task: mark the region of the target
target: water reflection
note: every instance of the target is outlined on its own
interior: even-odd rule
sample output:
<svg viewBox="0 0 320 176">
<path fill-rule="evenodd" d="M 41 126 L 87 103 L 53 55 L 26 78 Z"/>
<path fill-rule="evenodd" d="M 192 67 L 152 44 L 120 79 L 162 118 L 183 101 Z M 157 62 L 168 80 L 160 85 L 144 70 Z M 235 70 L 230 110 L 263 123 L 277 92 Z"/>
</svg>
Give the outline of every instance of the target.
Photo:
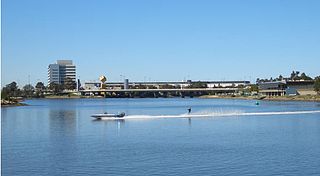
<svg viewBox="0 0 320 176">
<path fill-rule="evenodd" d="M 55 110 L 57 109 L 51 109 L 49 112 L 49 122 L 51 135 L 53 136 L 57 135 L 58 136 L 63 135 L 63 136 L 67 135 L 67 136 L 75 134 L 77 125 L 77 118 L 76 111 L 74 110 L 65 110 L 61 109 Z"/>
<path fill-rule="evenodd" d="M 77 140 L 77 114 L 75 110 L 57 109 L 49 109 L 49 135 L 50 139 L 49 146 L 49 157 L 47 158 L 50 163 L 55 163 L 55 167 L 59 168 L 63 168 L 67 165 L 72 165 L 77 158 L 78 147 Z M 59 170 L 54 170 L 53 175 L 59 175 Z M 64 160 L 63 164 L 60 162 L 62 157 Z"/>
<path fill-rule="evenodd" d="M 121 119 L 109 120 L 96 119 L 92 120 L 92 122 L 97 123 L 103 123 L 105 128 L 107 128 L 108 124 L 113 126 L 116 125 L 118 132 L 122 129 L 120 128 L 123 128 L 125 123 L 125 119 Z"/>
<path fill-rule="evenodd" d="M 190 128 L 192 123 L 191 121 L 191 118 L 188 118 L 188 124 Z"/>
</svg>

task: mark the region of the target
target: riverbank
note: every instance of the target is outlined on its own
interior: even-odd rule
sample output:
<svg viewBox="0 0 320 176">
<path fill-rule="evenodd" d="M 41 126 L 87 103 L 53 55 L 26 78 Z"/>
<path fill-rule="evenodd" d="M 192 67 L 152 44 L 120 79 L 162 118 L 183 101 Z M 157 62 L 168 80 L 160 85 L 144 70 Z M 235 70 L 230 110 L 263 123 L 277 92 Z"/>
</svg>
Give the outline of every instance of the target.
<svg viewBox="0 0 320 176">
<path fill-rule="evenodd" d="M 255 96 L 225 96 L 209 95 L 206 95 L 198 97 L 200 98 L 204 98 L 229 99 L 235 99 L 252 100 L 257 100 L 274 101 L 309 101 L 320 102 L 320 96 L 318 95 L 306 95 L 288 96 L 275 96 L 271 97 Z"/>
<path fill-rule="evenodd" d="M 70 96 L 66 95 L 61 96 L 57 95 L 54 95 L 50 96 L 46 96 L 43 98 L 48 99 L 72 99 L 87 98 L 105 98 L 102 96 L 82 96 L 74 95 Z"/>
<path fill-rule="evenodd" d="M 221 96 L 215 95 L 202 95 L 204 96 L 200 96 L 197 98 L 210 99 L 234 99 L 251 100 L 255 100 L 274 101 L 307 101 L 320 102 L 320 96 L 318 95 L 307 95 L 287 96 L 276 96 L 272 97 L 260 96 L 241 96 L 225 95 Z M 47 96 L 43 98 L 46 99 L 86 99 L 90 98 L 99 99 L 106 98 L 102 96 L 69 96 L 65 95 L 67 96 Z M 28 104 L 18 102 L 5 100 L 1 100 L 1 106 L 24 106 Z M 175 98 L 173 97 L 165 97 L 168 98 Z"/>
<path fill-rule="evenodd" d="M 263 100 L 278 101 L 307 101 L 320 102 L 320 96 L 318 95 L 299 95 L 295 96 L 285 96 L 271 97 L 267 97 Z"/>
</svg>

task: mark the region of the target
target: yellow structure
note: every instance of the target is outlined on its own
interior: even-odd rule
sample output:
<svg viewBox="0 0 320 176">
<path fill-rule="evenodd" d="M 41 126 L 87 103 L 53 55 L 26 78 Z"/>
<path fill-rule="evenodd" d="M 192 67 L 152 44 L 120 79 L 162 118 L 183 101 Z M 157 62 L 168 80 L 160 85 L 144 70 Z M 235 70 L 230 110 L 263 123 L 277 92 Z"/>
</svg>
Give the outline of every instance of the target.
<svg viewBox="0 0 320 176">
<path fill-rule="evenodd" d="M 100 89 L 105 89 L 106 88 L 106 84 L 104 83 L 108 80 L 107 79 L 106 77 L 102 75 L 102 76 L 99 77 L 100 83 L 101 81 L 101 85 Z"/>
</svg>

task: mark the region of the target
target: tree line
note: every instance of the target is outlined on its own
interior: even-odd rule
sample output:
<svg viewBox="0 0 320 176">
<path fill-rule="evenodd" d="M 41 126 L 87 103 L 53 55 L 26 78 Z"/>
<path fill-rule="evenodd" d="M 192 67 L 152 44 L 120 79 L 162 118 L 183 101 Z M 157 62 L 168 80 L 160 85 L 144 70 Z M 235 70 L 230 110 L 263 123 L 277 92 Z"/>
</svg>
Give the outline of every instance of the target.
<svg viewBox="0 0 320 176">
<path fill-rule="evenodd" d="M 1 89 L 1 99 L 10 100 L 14 100 L 18 97 L 27 98 L 42 98 L 47 94 L 52 94 L 57 95 L 63 92 L 63 90 L 75 90 L 77 86 L 75 81 L 69 78 L 66 78 L 63 84 L 52 83 L 48 86 L 45 86 L 43 82 L 37 82 L 35 86 L 31 85 L 32 84 L 27 84 L 21 88 L 19 88 L 18 84 L 14 81 L 7 85 Z"/>
<path fill-rule="evenodd" d="M 300 80 L 315 80 L 316 78 L 314 79 L 307 75 L 303 71 L 300 75 L 300 71 L 292 71 L 292 74 L 291 72 L 290 77 L 284 77 L 281 75 L 279 75 L 279 76 L 275 78 L 271 77 L 270 79 L 265 79 L 257 78 L 256 83 L 268 82 L 279 81 L 286 81 L 291 80 L 295 81 Z"/>
</svg>

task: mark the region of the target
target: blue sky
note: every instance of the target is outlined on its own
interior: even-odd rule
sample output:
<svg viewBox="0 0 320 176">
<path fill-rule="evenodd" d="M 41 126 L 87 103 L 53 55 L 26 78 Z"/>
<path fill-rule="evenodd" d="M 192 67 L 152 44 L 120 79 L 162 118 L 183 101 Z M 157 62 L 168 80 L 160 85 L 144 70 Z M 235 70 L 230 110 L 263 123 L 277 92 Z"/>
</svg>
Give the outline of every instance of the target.
<svg viewBox="0 0 320 176">
<path fill-rule="evenodd" d="M 294 70 L 304 71 L 312 77 L 320 75 L 320 0 L 301 1 L 287 0 L 183 0 L 91 0 L 2 0 L 2 85 L 7 84 L 14 80 L 22 86 L 28 82 L 28 74 L 33 84 L 39 81 L 47 82 L 47 66 L 59 59 L 72 59 L 77 67 L 77 75 L 82 80 L 97 80 L 100 75 L 106 75 L 109 81 L 119 81 L 122 74 L 133 81 L 156 81 L 189 79 L 196 80 L 254 80 L 258 77 L 263 78 L 275 77 L 279 74 L 287 76 Z"/>
</svg>

